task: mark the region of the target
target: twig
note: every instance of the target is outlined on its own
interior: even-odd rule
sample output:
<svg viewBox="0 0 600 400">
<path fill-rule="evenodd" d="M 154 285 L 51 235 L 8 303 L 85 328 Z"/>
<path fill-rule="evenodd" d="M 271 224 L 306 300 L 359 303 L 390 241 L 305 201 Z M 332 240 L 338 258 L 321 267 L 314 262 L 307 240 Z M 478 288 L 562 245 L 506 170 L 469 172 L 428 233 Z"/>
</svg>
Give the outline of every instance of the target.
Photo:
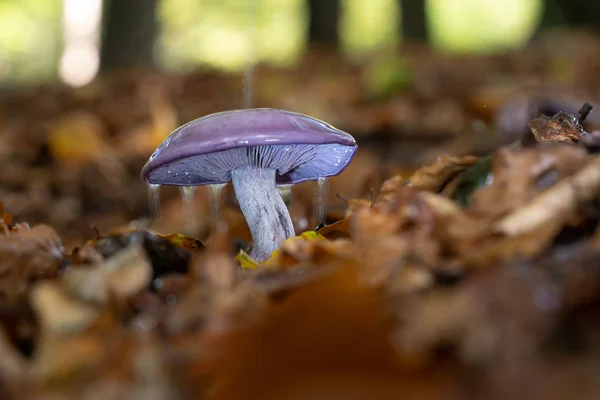
<svg viewBox="0 0 600 400">
<path fill-rule="evenodd" d="M 577 118 L 580 123 L 584 122 L 587 117 L 592 109 L 593 107 L 592 105 L 586 102 L 581 108 L 578 113 L 578 117 Z"/>
<path fill-rule="evenodd" d="M 96 239 L 100 238 L 102 236 L 100 231 L 99 230 L 95 225 L 91 224 L 90 227 L 95 233 L 96 235 Z"/>
</svg>

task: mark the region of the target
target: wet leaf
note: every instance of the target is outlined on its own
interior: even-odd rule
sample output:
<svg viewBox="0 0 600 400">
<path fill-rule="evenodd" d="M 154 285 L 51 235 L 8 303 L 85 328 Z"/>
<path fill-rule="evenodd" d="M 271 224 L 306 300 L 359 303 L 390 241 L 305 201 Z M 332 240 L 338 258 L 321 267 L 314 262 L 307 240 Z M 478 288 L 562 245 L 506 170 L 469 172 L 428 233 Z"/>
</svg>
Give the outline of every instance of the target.
<svg viewBox="0 0 600 400">
<path fill-rule="evenodd" d="M 552 143 L 577 143 L 583 136 L 588 134 L 583 129 L 574 115 L 563 112 L 559 112 L 551 117 L 543 116 L 533 119 L 528 124 L 537 142 Z"/>
</svg>

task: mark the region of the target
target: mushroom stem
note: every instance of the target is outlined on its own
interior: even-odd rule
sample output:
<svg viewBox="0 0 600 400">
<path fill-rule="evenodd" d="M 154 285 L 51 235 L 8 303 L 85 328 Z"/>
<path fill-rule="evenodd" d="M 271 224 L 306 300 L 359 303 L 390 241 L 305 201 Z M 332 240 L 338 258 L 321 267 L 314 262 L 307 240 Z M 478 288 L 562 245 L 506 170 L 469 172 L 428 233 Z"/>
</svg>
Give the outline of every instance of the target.
<svg viewBox="0 0 600 400">
<path fill-rule="evenodd" d="M 293 225 L 288 211 L 277 188 L 274 169 L 251 167 L 238 168 L 231 172 L 233 186 L 241 209 L 249 226 L 253 240 L 253 248 L 250 256 L 259 262 L 269 259 L 271 253 L 282 245 L 285 240 L 294 235 Z"/>
</svg>

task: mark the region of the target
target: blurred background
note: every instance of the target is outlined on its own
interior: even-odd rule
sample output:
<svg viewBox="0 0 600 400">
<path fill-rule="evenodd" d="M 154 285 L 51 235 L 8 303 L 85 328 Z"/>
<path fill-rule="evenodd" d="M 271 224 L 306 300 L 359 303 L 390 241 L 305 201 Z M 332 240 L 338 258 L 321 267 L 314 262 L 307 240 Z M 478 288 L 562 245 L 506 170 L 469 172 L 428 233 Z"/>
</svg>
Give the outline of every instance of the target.
<svg viewBox="0 0 600 400">
<path fill-rule="evenodd" d="M 249 59 L 257 59 L 269 65 L 294 66 L 314 44 L 327 45 L 354 60 L 377 52 L 394 50 L 405 40 L 423 40 L 442 52 L 494 52 L 522 47 L 542 28 L 560 25 L 594 27 L 595 21 L 592 17 L 599 6 L 594 1 L 524 0 L 491 1 L 453 0 L 402 1 L 397 0 L 141 0 L 1 0 L 0 5 L 0 77 L 6 85 L 60 81 L 73 86 L 86 85 L 100 72 L 135 65 L 151 65 L 166 71 L 187 71 L 203 68 L 238 72 L 246 67 Z"/>
<path fill-rule="evenodd" d="M 361 148 L 349 172 L 333 180 L 330 195 L 331 221 L 342 216 L 345 205 L 339 198 L 366 197 L 390 174 L 404 174 L 444 153 L 483 154 L 520 136 L 531 116 L 563 109 L 574 113 L 586 101 L 593 103 L 599 92 L 600 52 L 600 3 L 593 0 L 191 0 L 0 0 L 0 202 L 19 220 L 50 223 L 69 241 L 93 236 L 90 225 L 105 231 L 148 216 L 148 201 L 138 173 L 153 149 L 178 125 L 209 113 L 246 106 L 283 108 L 319 117 L 356 136 Z M 292 208 L 298 229 L 309 229 L 314 187 L 308 184 L 297 187 Z M 163 220 L 160 230 L 178 230 L 184 220 L 177 191 L 167 188 L 163 193 Z M 200 189 L 195 211 L 201 216 L 207 211 L 207 196 Z M 203 217 L 188 231 L 201 237 L 207 229 Z M 592 111 L 586 129 L 594 129 L 600 120 Z M 238 213 L 225 211 L 225 218 L 243 221 Z M 235 200 L 226 194 L 223 202 L 234 204 Z"/>
</svg>

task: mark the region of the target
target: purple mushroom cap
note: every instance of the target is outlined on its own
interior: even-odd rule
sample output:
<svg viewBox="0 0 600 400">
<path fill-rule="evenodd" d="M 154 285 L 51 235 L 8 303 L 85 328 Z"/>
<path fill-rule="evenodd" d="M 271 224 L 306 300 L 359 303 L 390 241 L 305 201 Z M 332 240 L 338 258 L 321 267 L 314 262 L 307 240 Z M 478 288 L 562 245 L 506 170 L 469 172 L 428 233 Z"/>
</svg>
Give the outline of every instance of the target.
<svg viewBox="0 0 600 400">
<path fill-rule="evenodd" d="M 194 120 L 182 126 L 169 135 L 152 155 L 142 170 L 142 177 L 147 183 L 186 186 L 226 183 L 231 180 L 231 170 L 247 166 L 275 169 L 277 184 L 289 184 L 336 175 L 343 171 L 350 162 L 357 148 L 354 138 L 346 132 L 341 131 L 322 121 L 302 114 L 270 108 L 259 108 L 220 112 Z"/>
</svg>

